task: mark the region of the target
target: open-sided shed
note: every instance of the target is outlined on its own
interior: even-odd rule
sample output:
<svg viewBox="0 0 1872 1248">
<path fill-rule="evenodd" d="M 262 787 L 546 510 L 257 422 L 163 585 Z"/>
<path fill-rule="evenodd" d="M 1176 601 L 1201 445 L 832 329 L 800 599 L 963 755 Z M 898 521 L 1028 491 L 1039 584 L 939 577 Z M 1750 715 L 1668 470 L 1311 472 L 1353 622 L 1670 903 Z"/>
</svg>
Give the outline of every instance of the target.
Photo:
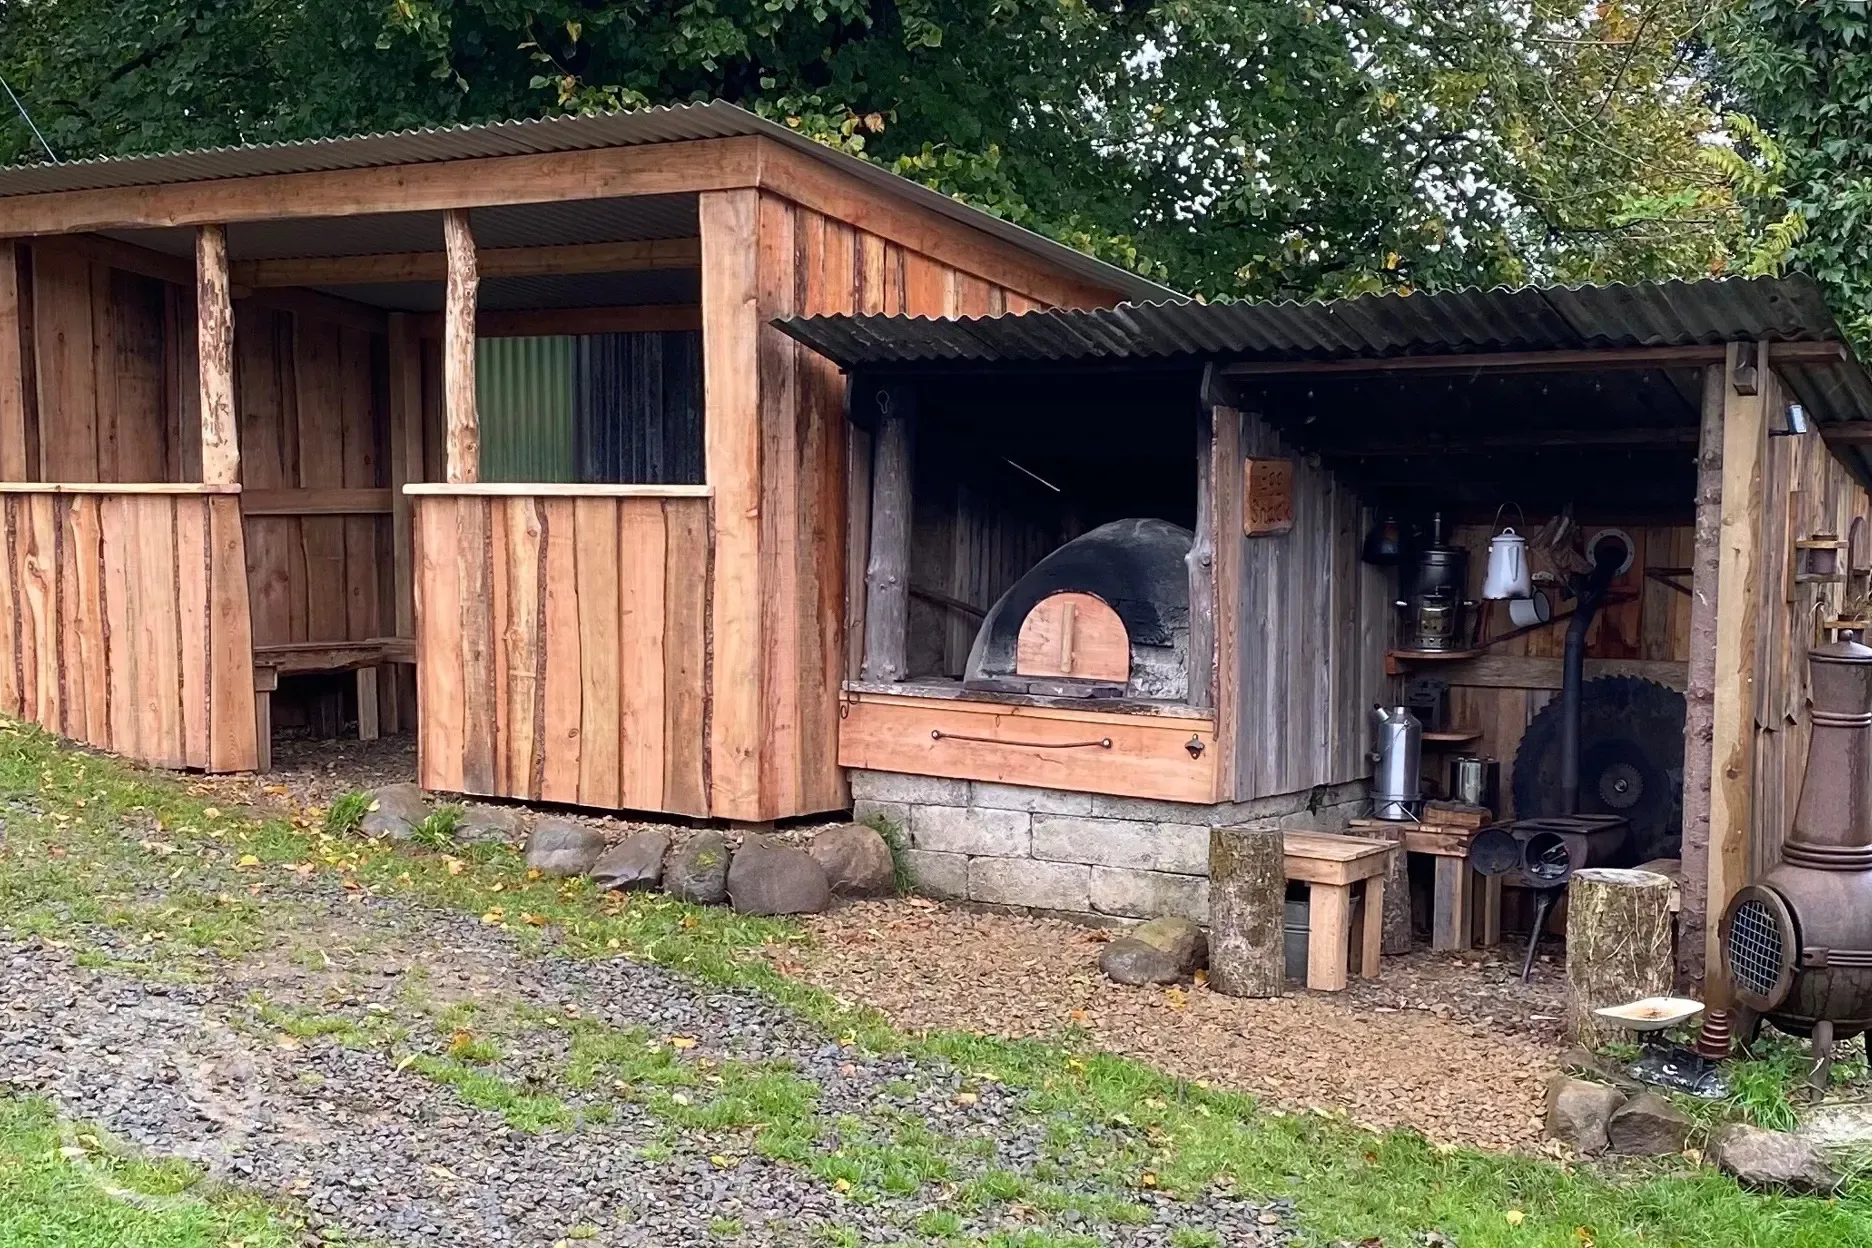
<svg viewBox="0 0 1872 1248">
<path fill-rule="evenodd" d="M 1587 638 L 1586 676 L 1626 676 L 1683 692 L 1681 801 L 1682 964 L 1697 977 L 1725 899 L 1774 862 L 1795 810 L 1809 721 L 1804 652 L 1829 624 L 1864 611 L 1872 576 L 1868 494 L 1872 388 L 1810 280 L 1789 278 L 1376 296 L 1306 304 L 1149 305 L 937 323 L 885 316 L 794 317 L 782 327 L 850 373 L 855 417 L 877 443 L 868 507 L 853 506 L 852 560 L 873 570 L 855 628 L 840 745 L 861 807 L 907 822 L 928 877 L 969 898 L 1122 916 L 1206 913 L 1207 825 L 1276 817 L 1291 826 L 1341 826 L 1367 802 L 1369 709 L 1418 675 L 1447 685 L 1449 725 L 1426 748 L 1491 754 L 1508 764 L 1561 684 L 1561 628 L 1489 626 L 1485 644 L 1426 654 L 1399 640 L 1398 583 L 1361 554 L 1384 517 L 1441 511 L 1453 545 L 1470 548 L 1468 597 L 1480 600 L 1486 551 L 1504 503 L 1534 526 L 1565 510 L 1586 531 L 1619 530 L 1634 554 Z M 1106 522 L 1142 515 L 1185 527 L 1187 683 L 1182 696 L 1067 697 L 1071 679 L 999 685 L 971 654 L 968 639 L 992 604 L 1048 550 Z M 1832 541 L 1848 547 L 1836 574 L 1808 570 L 1804 553 Z M 1080 673 L 1054 622 L 1035 627 Z M 1804 413 L 1815 433 L 1787 437 Z"/>
<path fill-rule="evenodd" d="M 836 758 L 847 446 L 843 383 L 833 368 L 769 327 L 775 316 L 848 312 L 975 316 L 1164 295 L 1162 289 L 722 103 L 641 112 L 0 170 L 0 476 L 5 540 L 0 590 L 0 707 L 76 739 L 158 764 L 227 770 L 265 766 L 272 718 L 341 711 L 365 732 L 414 723 L 423 784 L 442 790 L 754 821 L 843 807 L 849 798 Z"/>
</svg>

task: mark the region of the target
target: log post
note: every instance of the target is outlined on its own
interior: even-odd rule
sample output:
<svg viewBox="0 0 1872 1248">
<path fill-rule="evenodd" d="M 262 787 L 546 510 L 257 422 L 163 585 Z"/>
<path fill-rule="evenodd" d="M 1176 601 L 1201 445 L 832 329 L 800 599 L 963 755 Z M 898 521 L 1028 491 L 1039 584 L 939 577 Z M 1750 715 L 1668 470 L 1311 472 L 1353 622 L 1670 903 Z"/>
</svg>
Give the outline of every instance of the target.
<svg viewBox="0 0 1872 1248">
<path fill-rule="evenodd" d="M 1396 823 L 1380 828 L 1360 825 L 1356 835 L 1390 842 L 1398 848 L 1391 854 L 1384 879 L 1383 902 L 1381 918 L 1381 953 L 1386 956 L 1400 956 L 1411 952 L 1413 931 L 1408 870 L 1408 856 L 1403 847 L 1406 824 Z"/>
<path fill-rule="evenodd" d="M 1697 471 L 1689 646 L 1685 697 L 1680 938 L 1678 946 L 1678 980 L 1687 992 L 1700 991 L 1704 970 L 1708 888 L 1707 867 L 1710 836 L 1711 758 L 1723 473 L 1722 463 L 1725 369 L 1719 364 L 1704 369 Z"/>
<path fill-rule="evenodd" d="M 1214 706 L 1216 577 L 1215 572 L 1215 531 L 1213 471 L 1214 409 L 1205 406 L 1197 416 L 1196 525 L 1187 561 L 1189 589 L 1189 633 L 1187 647 L 1187 702 L 1194 707 Z"/>
<path fill-rule="evenodd" d="M 1755 822 L 1754 791 L 1756 738 L 1757 636 L 1763 601 L 1761 534 L 1763 516 L 1768 396 L 1776 391 L 1766 343 L 1733 343 L 1729 346 L 1727 383 L 1724 388 L 1721 503 L 1712 695 L 1710 815 L 1704 898 L 1704 1001 L 1713 1009 L 1733 1005 L 1720 948 L 1720 916 L 1733 892 L 1745 882 L 1749 847 Z M 1746 384 L 1738 371 L 1745 363 L 1754 365 L 1755 376 Z"/>
<path fill-rule="evenodd" d="M 1234 827 L 1211 829 L 1209 861 L 1210 873 L 1210 986 L 1224 995 L 1259 998 L 1282 996 L 1285 987 L 1284 927 L 1285 894 L 1284 835 L 1278 828 Z"/>
<path fill-rule="evenodd" d="M 446 480 L 451 483 L 471 483 L 479 480 L 479 448 L 476 397 L 476 316 L 478 300 L 478 275 L 476 249 L 466 209 L 451 209 L 444 213 L 443 224 L 447 264 L 443 345 L 444 403 L 446 426 Z"/>
<path fill-rule="evenodd" d="M 234 325 L 225 230 L 220 224 L 198 226 L 196 241 L 196 276 L 197 342 L 199 369 L 202 480 L 210 484 L 237 484 L 240 479 L 240 458 L 234 400 Z"/>
<path fill-rule="evenodd" d="M 1590 1050 L 1627 1033 L 1622 1029 L 1608 1025 L 1594 1015 L 1594 1009 L 1670 993 L 1673 978 L 1671 896 L 1673 883 L 1665 875 L 1641 870 L 1589 868 L 1576 872 L 1568 883 L 1566 945 L 1567 1001 L 1567 1031 L 1569 1038 Z"/>
<path fill-rule="evenodd" d="M 22 310 L 22 292 L 19 277 L 17 244 L 11 239 L 0 239 L 0 481 L 26 481 L 30 474 L 27 450 L 26 381 Z"/>
<path fill-rule="evenodd" d="M 880 392 L 873 455 L 871 542 L 867 570 L 863 673 L 866 681 L 897 682 L 907 677 L 907 640 L 915 407 L 914 390 L 889 388 Z"/>
</svg>

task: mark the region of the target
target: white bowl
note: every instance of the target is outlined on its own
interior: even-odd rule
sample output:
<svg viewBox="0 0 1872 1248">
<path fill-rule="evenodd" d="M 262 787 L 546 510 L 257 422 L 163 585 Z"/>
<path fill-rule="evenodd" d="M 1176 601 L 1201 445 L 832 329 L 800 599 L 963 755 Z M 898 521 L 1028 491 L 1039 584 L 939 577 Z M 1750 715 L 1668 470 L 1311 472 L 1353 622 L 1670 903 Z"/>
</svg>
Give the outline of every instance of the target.
<svg viewBox="0 0 1872 1248">
<path fill-rule="evenodd" d="M 1593 1011 L 1595 1015 L 1618 1026 L 1635 1031 L 1663 1030 L 1680 1024 L 1700 1014 L 1705 1008 L 1703 1003 L 1692 999 L 1663 996 L 1645 998 L 1622 1005 L 1598 1008 Z"/>
</svg>

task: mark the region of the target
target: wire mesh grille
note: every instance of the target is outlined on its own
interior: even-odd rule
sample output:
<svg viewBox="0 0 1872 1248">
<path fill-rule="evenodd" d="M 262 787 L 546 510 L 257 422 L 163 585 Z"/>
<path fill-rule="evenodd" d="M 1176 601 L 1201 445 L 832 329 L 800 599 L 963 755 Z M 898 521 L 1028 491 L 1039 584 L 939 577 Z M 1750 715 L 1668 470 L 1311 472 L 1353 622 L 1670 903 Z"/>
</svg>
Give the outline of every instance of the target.
<svg viewBox="0 0 1872 1248">
<path fill-rule="evenodd" d="M 1787 954 L 1779 925 L 1765 902 L 1752 898 L 1740 902 L 1734 910 L 1730 924 L 1727 953 L 1730 973 L 1737 987 L 1758 997 L 1766 997 L 1773 993 L 1781 979 Z"/>
</svg>

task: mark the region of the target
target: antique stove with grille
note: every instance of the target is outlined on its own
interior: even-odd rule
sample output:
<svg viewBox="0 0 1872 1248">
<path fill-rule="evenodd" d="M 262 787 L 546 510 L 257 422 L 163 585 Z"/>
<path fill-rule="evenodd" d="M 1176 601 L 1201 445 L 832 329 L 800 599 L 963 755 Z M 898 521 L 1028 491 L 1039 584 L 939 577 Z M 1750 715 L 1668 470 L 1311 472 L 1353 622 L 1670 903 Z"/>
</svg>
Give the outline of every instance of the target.
<svg viewBox="0 0 1872 1248">
<path fill-rule="evenodd" d="M 1726 907 L 1721 928 L 1722 949 L 1735 996 L 1745 1011 L 1736 1030 L 1747 1038 L 1764 1015 L 1784 1032 L 1813 1037 L 1815 1086 L 1824 1086 L 1834 1040 L 1866 1033 L 1872 1049 L 1872 650 L 1848 633 L 1841 640 L 1811 649 L 1812 732 L 1798 808 L 1778 864 L 1757 882 L 1739 890 Z"/>
</svg>

